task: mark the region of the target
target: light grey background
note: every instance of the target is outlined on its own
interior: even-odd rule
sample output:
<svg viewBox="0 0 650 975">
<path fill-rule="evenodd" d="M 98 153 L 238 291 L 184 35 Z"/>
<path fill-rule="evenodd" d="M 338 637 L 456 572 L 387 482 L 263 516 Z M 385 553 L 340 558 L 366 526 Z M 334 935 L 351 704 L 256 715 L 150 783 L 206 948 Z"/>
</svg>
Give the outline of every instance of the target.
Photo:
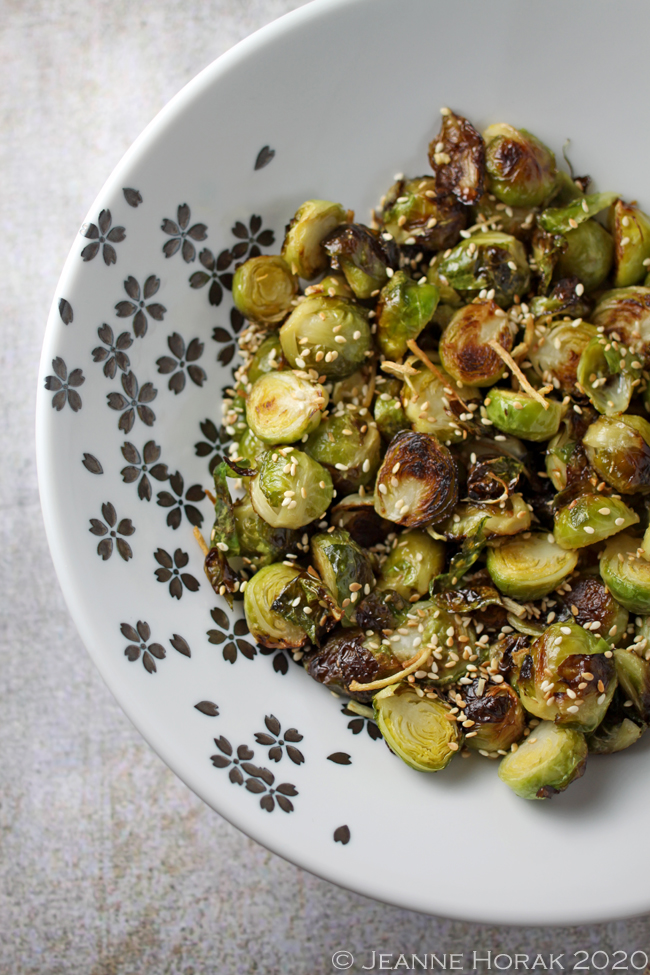
<svg viewBox="0 0 650 975">
<path fill-rule="evenodd" d="M 563 966 L 569 971 L 573 950 L 650 950 L 650 918 L 572 929 L 493 928 L 429 918 L 372 902 L 312 877 L 265 851 L 209 810 L 172 775 L 136 733 L 102 683 L 79 640 L 62 599 L 43 534 L 33 451 L 34 394 L 43 330 L 56 282 L 76 230 L 100 186 L 138 133 L 176 91 L 208 63 L 252 31 L 302 3 L 293 0 L 0 0 L 0 256 L 2 460 L 0 479 L 0 597 L 2 604 L 0 819 L 0 975 L 126 975 L 130 973 L 313 975 L 332 972 L 331 954 L 341 948 L 356 955 L 353 972 L 370 965 L 371 950 L 399 953 L 464 953 L 469 973 L 473 949 L 516 953 L 564 953 Z M 616 856 L 615 836 L 610 850 L 549 850 L 549 867 L 580 896 L 580 858 Z M 527 875 L 525 848 L 494 868 L 510 871 L 524 898 L 534 878 Z M 467 875 L 467 885 L 480 884 L 490 898 L 490 877 Z M 646 833 L 645 810 L 638 810 L 629 827 Z"/>
</svg>

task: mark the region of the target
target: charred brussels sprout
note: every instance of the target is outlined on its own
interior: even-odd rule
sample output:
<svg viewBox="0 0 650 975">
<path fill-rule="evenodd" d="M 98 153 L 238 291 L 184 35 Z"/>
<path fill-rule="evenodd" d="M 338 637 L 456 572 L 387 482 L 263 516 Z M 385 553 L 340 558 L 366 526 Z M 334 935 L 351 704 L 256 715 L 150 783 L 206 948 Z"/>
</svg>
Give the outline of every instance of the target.
<svg viewBox="0 0 650 975">
<path fill-rule="evenodd" d="M 295 550 L 296 544 L 301 539 L 297 532 L 284 528 L 274 528 L 266 523 L 254 510 L 248 493 L 242 498 L 235 502 L 232 509 L 235 521 L 237 537 L 239 542 L 239 554 L 252 560 L 255 565 L 262 566 L 280 559 L 283 554 Z"/>
<path fill-rule="evenodd" d="M 371 482 L 380 464 L 380 453 L 381 439 L 377 428 L 368 424 L 368 417 L 365 412 L 362 416 L 354 408 L 338 409 L 335 413 L 328 415 L 304 445 L 305 452 L 328 471 L 337 490 L 348 493 L 355 491 Z"/>
<path fill-rule="evenodd" d="M 573 621 L 582 626 L 587 626 L 612 646 L 618 645 L 625 636 L 628 619 L 628 611 L 616 601 L 599 577 L 586 576 L 571 581 L 571 589 L 565 590 L 562 598 L 567 609 L 573 615 Z"/>
<path fill-rule="evenodd" d="M 627 649 L 615 649 L 614 657 L 619 684 L 627 699 L 632 701 L 633 710 L 643 722 L 650 722 L 650 664 L 643 656 L 637 655 L 632 647 Z"/>
<path fill-rule="evenodd" d="M 280 330 L 280 338 L 284 355 L 293 368 L 314 368 L 327 377 L 338 379 L 351 375 L 364 363 L 371 346 L 370 332 L 365 312 L 358 306 L 344 299 L 313 295 L 299 303 Z"/>
<path fill-rule="evenodd" d="M 401 359 L 408 350 L 407 341 L 416 339 L 432 317 L 439 300 L 439 292 L 435 286 L 427 283 L 417 284 L 405 271 L 397 271 L 382 289 L 379 299 L 377 311 L 377 337 L 381 350 L 387 358 L 394 360 Z"/>
<path fill-rule="evenodd" d="M 286 448 L 265 454 L 259 472 L 251 483 L 251 501 L 257 513 L 272 527 L 297 529 L 308 524 L 326 511 L 333 497 L 333 488 L 330 475 L 323 467 L 302 451 Z"/>
<path fill-rule="evenodd" d="M 617 601 L 632 613 L 650 614 L 650 562 L 642 555 L 637 554 L 641 540 L 633 537 L 626 532 L 613 537 L 607 544 L 600 561 L 600 573 L 603 580 Z"/>
<path fill-rule="evenodd" d="M 455 245 L 466 225 L 466 213 L 453 196 L 439 197 L 436 192 L 436 179 L 429 177 L 421 177 L 410 180 L 400 180 L 393 186 L 386 196 L 381 217 L 384 231 L 390 234 L 398 245 L 414 244 L 430 250 L 444 250 Z"/>
<path fill-rule="evenodd" d="M 619 288 L 606 292 L 599 298 L 591 318 L 593 324 L 603 329 L 604 333 L 617 341 L 621 341 L 632 350 L 647 356 L 650 351 L 650 288 L 639 286 L 625 288 Z"/>
<path fill-rule="evenodd" d="M 281 592 L 276 595 L 271 607 L 274 613 L 280 614 L 283 618 L 304 630 L 312 644 L 320 646 L 322 638 L 342 619 L 343 612 L 338 606 L 333 595 L 317 576 L 309 572 L 301 572 L 294 578 L 289 580 Z"/>
<path fill-rule="evenodd" d="M 494 340 L 510 353 L 513 345 L 512 327 L 506 315 L 493 301 L 486 300 L 469 304 L 455 313 L 441 339 L 439 348 L 440 358 L 445 369 L 454 379 L 468 386 L 484 387 L 494 385 L 505 373 L 505 364 L 496 351 L 488 343 Z"/>
<path fill-rule="evenodd" d="M 610 416 L 622 413 L 628 408 L 633 392 L 633 376 L 627 363 L 618 350 L 613 348 L 612 344 L 602 337 L 592 339 L 583 351 L 578 365 L 577 376 L 578 381 L 594 407 L 601 413 Z"/>
<path fill-rule="evenodd" d="M 533 207 L 542 205 L 551 195 L 555 186 L 557 173 L 554 154 L 537 138 L 525 130 L 518 130 L 508 124 L 500 123 L 488 127 L 483 134 L 486 146 L 487 189 L 506 205 Z"/>
<path fill-rule="evenodd" d="M 560 278 L 577 277 L 583 284 L 586 291 L 590 292 L 601 286 L 607 278 L 612 266 L 614 254 L 614 243 L 612 237 L 599 223 L 592 219 L 586 221 L 564 235 L 567 245 L 566 249 L 559 255 L 555 268 L 555 275 Z"/>
<path fill-rule="evenodd" d="M 329 233 L 346 220 L 346 212 L 339 204 L 323 200 L 308 200 L 298 209 L 287 228 L 282 250 L 282 257 L 295 274 L 306 280 L 311 280 L 328 267 L 327 256 L 322 246 L 322 241 Z"/>
<path fill-rule="evenodd" d="M 583 775 L 586 767 L 588 748 L 584 735 L 578 731 L 557 726 L 549 721 L 543 721 L 514 753 L 507 755 L 500 764 L 498 773 L 501 780 L 522 798 L 532 800 L 549 798 L 565 789 L 575 780 Z"/>
<path fill-rule="evenodd" d="M 467 484 L 468 496 L 471 502 L 486 503 L 505 501 L 514 493 L 525 466 L 519 461 L 507 456 L 498 456 L 490 458 L 477 459 L 470 467 L 468 471 Z"/>
<path fill-rule="evenodd" d="M 427 594 L 431 580 L 443 571 L 445 562 L 445 546 L 441 541 L 433 539 L 426 531 L 414 530 L 405 534 L 397 543 L 382 566 L 377 584 L 379 589 L 396 591 L 407 600 Z"/>
<path fill-rule="evenodd" d="M 465 403 L 481 398 L 478 388 L 472 386 L 458 385 L 447 372 L 441 369 L 434 373 L 427 368 L 419 368 L 416 376 L 411 376 L 409 384 L 402 387 L 402 400 L 406 416 L 415 432 L 435 434 L 441 442 L 455 441 L 462 438 L 463 430 L 468 428 L 468 418 L 465 414 Z"/>
<path fill-rule="evenodd" d="M 526 725 L 525 713 L 514 690 L 507 684 L 489 685 L 482 693 L 479 688 L 479 681 L 474 681 L 465 691 L 465 704 L 463 711 L 466 716 L 465 720 L 474 722 L 471 726 L 472 737 L 464 739 L 466 746 L 473 750 L 493 753 L 509 749 L 512 744 L 520 741 L 523 736 Z"/>
<path fill-rule="evenodd" d="M 436 530 L 451 540 L 459 540 L 473 535 L 481 524 L 486 538 L 501 536 L 514 535 L 527 530 L 531 523 L 531 513 L 522 495 L 515 493 L 510 496 L 503 506 L 476 502 L 462 502 L 455 507 L 453 516 L 436 525 Z"/>
<path fill-rule="evenodd" d="M 345 528 L 356 542 L 366 548 L 383 542 L 386 537 L 393 529 L 393 525 L 388 521 L 378 516 L 375 510 L 373 496 L 354 494 L 345 498 L 332 509 L 332 521 L 337 527 Z"/>
<path fill-rule="evenodd" d="M 489 549 L 487 557 L 487 567 L 492 580 L 501 592 L 513 598 L 527 601 L 538 599 L 549 593 L 573 571 L 578 561 L 578 553 L 561 548 L 544 533 L 533 533 L 526 538 L 522 536 L 509 539 L 498 547 Z"/>
<path fill-rule="evenodd" d="M 279 337 L 277 331 L 273 331 L 262 342 L 247 368 L 246 376 L 250 383 L 255 383 L 261 376 L 287 368 L 288 364 L 284 358 Z"/>
<path fill-rule="evenodd" d="M 375 589 L 361 601 L 356 612 L 357 625 L 365 631 L 369 630 L 379 633 L 386 629 L 395 630 L 399 625 L 402 612 L 406 607 L 406 602 L 402 596 L 394 590 L 381 590 Z"/>
<path fill-rule="evenodd" d="M 579 320 L 575 322 L 561 322 L 544 335 L 533 344 L 529 352 L 529 358 L 537 374 L 546 382 L 550 382 L 566 394 L 572 394 L 576 383 L 578 366 L 584 350 L 596 336 L 595 327 Z"/>
<path fill-rule="evenodd" d="M 344 612 L 344 621 L 350 623 L 355 611 L 357 600 L 373 587 L 375 581 L 369 559 L 360 547 L 352 539 L 346 531 L 339 529 L 329 533 L 319 533 L 311 538 L 311 555 L 315 567 L 327 588 L 336 595 L 339 604 Z"/>
<path fill-rule="evenodd" d="M 388 443 L 399 433 L 403 430 L 410 429 L 411 425 L 401 402 L 400 395 L 402 384 L 397 380 L 389 379 L 381 388 L 380 394 L 376 397 L 374 405 L 374 418 L 382 438 Z"/>
<path fill-rule="evenodd" d="M 301 378 L 290 370 L 262 375 L 253 385 L 246 402 L 246 416 L 249 427 L 258 438 L 267 444 L 292 443 L 315 430 L 321 422 L 322 412 L 326 407 L 329 399 L 328 394 L 322 386 Z"/>
<path fill-rule="evenodd" d="M 515 237 L 523 242 L 529 241 L 534 230 L 536 209 L 528 207 L 512 207 L 500 202 L 491 194 L 484 194 L 480 201 L 473 209 L 473 218 L 472 223 L 485 223 L 492 229 Z"/>
<path fill-rule="evenodd" d="M 530 312 L 535 318 L 542 317 L 551 319 L 560 315 L 577 320 L 563 324 L 578 327 L 577 319 L 588 318 L 593 306 L 591 299 L 585 293 L 577 294 L 576 289 L 580 282 L 577 278 L 566 278 L 559 280 L 548 296 L 538 295 L 529 304 Z"/>
<path fill-rule="evenodd" d="M 494 290 L 496 303 L 505 308 L 510 307 L 516 297 L 527 293 L 530 280 L 530 271 L 524 247 L 515 237 L 496 231 L 489 231 L 463 241 L 455 247 L 449 255 L 440 262 L 439 271 L 453 288 L 462 293 L 470 300 L 483 289 Z"/>
<path fill-rule="evenodd" d="M 555 623 L 531 644 L 529 655 L 523 659 L 515 685 L 524 708 L 537 717 L 585 732 L 592 732 L 600 723 L 604 717 L 617 685 L 616 670 L 609 645 L 602 639 L 574 623 Z"/>
<path fill-rule="evenodd" d="M 389 446 L 377 477 L 377 484 L 375 496 L 375 509 L 380 516 L 406 527 L 417 527 L 441 520 L 451 513 L 458 500 L 458 480 L 456 464 L 448 450 L 432 435 L 404 431 L 396 436 Z"/>
<path fill-rule="evenodd" d="M 609 216 L 609 227 L 614 239 L 615 257 L 614 286 L 620 288 L 637 284 L 646 278 L 647 268 L 645 262 L 650 256 L 650 218 L 634 205 L 625 204 L 620 198 L 611 208 Z"/>
<path fill-rule="evenodd" d="M 308 636 L 304 629 L 284 618 L 284 616 L 272 609 L 273 602 L 279 596 L 286 586 L 300 575 L 300 571 L 281 564 L 273 564 L 260 569 L 247 583 L 244 595 L 244 607 L 247 625 L 251 634 L 258 644 L 270 648 L 299 648 L 308 642 Z"/>
<path fill-rule="evenodd" d="M 445 108 L 443 115 L 440 133 L 429 145 L 429 162 L 436 175 L 437 195 L 452 193 L 462 203 L 468 205 L 473 204 L 483 195 L 485 176 L 485 147 L 483 139 L 479 133 L 467 119 Z"/>
<path fill-rule="evenodd" d="M 323 246 L 330 258 L 333 267 L 342 271 L 349 285 L 357 298 L 364 299 L 370 298 L 373 291 L 382 288 L 390 276 L 389 270 L 393 261 L 392 255 L 382 242 L 370 229 L 360 224 L 347 224 L 331 232 L 323 242 Z"/>
<path fill-rule="evenodd" d="M 633 415 L 624 415 L 615 417 L 602 416 L 594 423 L 589 426 L 583 438 L 583 442 L 590 463 L 599 476 L 621 494 L 646 493 L 650 492 L 650 423 L 641 417 Z"/>
<path fill-rule="evenodd" d="M 402 665 L 386 647 L 375 650 L 369 649 L 368 643 L 372 643 L 360 629 L 347 629 L 330 638 L 321 650 L 305 658 L 306 669 L 312 678 L 334 690 L 340 691 L 360 701 L 372 701 L 373 692 L 351 692 L 350 685 L 354 682 L 365 684 L 388 678 L 402 669 Z"/>
<path fill-rule="evenodd" d="M 426 772 L 440 771 L 448 765 L 459 747 L 460 738 L 455 722 L 449 719 L 450 707 L 439 700 L 418 696 L 414 688 L 405 682 L 385 688 L 374 697 L 375 720 L 390 749 L 412 768 Z"/>
<path fill-rule="evenodd" d="M 493 388 L 485 401 L 487 416 L 498 429 L 505 433 L 524 439 L 540 442 L 548 440 L 558 432 L 562 414 L 562 405 L 554 400 L 546 400 L 548 408 L 546 410 L 540 401 L 528 393 L 501 388 Z"/>
<path fill-rule="evenodd" d="M 556 513 L 554 531 L 556 542 L 564 549 L 579 549 L 601 541 L 639 522 L 639 516 L 621 500 L 614 497 L 604 497 L 600 493 L 581 495 Z"/>
<path fill-rule="evenodd" d="M 283 259 L 278 256 L 265 255 L 249 258 L 235 271 L 232 288 L 233 300 L 238 310 L 249 320 L 267 324 L 274 324 L 283 320 L 291 309 L 293 300 L 297 292 L 298 282 Z"/>
</svg>

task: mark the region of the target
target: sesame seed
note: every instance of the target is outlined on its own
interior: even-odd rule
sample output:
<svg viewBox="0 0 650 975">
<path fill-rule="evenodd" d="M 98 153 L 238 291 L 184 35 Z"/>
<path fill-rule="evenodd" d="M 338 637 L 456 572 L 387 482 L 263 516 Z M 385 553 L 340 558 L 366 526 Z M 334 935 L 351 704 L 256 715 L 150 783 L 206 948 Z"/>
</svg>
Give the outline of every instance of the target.
<svg viewBox="0 0 650 975">
<path fill-rule="evenodd" d="M 575 288 L 575 291 L 576 295 L 581 296 L 584 294 L 584 286 L 582 283 L 578 283 Z"/>
<path fill-rule="evenodd" d="M 606 699 L 606 695 L 603 693 L 598 697 L 597 702 L 600 706 L 604 703 Z"/>
<path fill-rule="evenodd" d="M 606 507 L 602 507 L 604 508 L 598 509 L 598 513 L 605 516 L 609 515 L 611 512 L 610 508 Z"/>
<path fill-rule="evenodd" d="M 630 240 L 629 236 L 626 236 L 622 238 L 620 242 L 620 246 L 623 247 L 627 246 L 629 244 Z"/>
<path fill-rule="evenodd" d="M 378 488 L 381 493 L 385 495 L 388 493 L 387 487 L 383 484 L 378 484 Z"/>
<path fill-rule="evenodd" d="M 620 517 L 615 519 L 615 525 L 620 527 L 621 526 L 625 523 L 625 519 L 622 517 Z"/>
<path fill-rule="evenodd" d="M 587 533 L 592 535 L 595 531 L 594 527 L 588 526 L 583 526 L 583 530 Z"/>
<path fill-rule="evenodd" d="M 578 713 L 579 709 L 578 705 L 573 705 L 567 708 L 567 712 L 573 714 Z"/>
<path fill-rule="evenodd" d="M 589 213 L 589 207 L 585 198 L 582 201 L 582 208 L 585 213 Z"/>
<path fill-rule="evenodd" d="M 450 742 L 448 746 L 450 750 L 454 752 L 458 751 L 459 747 L 459 745 L 455 742 Z"/>
<path fill-rule="evenodd" d="M 569 218 L 569 225 L 572 229 L 576 229 L 578 225 L 577 221 L 573 218 Z"/>
</svg>

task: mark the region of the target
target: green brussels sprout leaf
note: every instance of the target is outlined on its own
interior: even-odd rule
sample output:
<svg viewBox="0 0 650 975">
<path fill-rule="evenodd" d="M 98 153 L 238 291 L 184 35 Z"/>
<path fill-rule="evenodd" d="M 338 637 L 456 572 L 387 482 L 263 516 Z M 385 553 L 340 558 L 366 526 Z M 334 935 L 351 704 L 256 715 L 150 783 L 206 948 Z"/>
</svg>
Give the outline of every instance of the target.
<svg viewBox="0 0 650 975">
<path fill-rule="evenodd" d="M 322 639 L 341 619 L 343 614 L 329 589 L 314 575 L 309 572 L 301 572 L 289 581 L 273 601 L 270 608 L 282 618 L 299 627 L 306 633 L 313 644 L 320 646 Z"/>
</svg>

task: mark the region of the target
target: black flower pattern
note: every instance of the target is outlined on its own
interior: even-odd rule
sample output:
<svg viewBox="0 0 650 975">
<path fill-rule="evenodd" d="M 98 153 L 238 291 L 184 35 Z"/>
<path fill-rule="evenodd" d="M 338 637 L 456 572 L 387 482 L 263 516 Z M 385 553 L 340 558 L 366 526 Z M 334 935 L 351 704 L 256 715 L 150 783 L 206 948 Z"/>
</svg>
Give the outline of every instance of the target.
<svg viewBox="0 0 650 975">
<path fill-rule="evenodd" d="M 191 573 L 181 572 L 189 562 L 189 555 L 177 547 L 173 555 L 160 548 L 154 554 L 155 559 L 161 567 L 154 572 L 160 584 L 169 582 L 169 592 L 172 597 L 181 600 L 184 587 L 193 593 L 201 587 L 199 582 Z"/>
<path fill-rule="evenodd" d="M 253 168 L 257 171 L 269 164 L 275 156 L 275 150 L 270 148 L 267 144 L 259 151 Z"/>
<path fill-rule="evenodd" d="M 122 332 L 115 340 L 113 329 L 105 323 L 98 328 L 98 335 L 103 345 L 95 348 L 92 353 L 94 362 L 104 362 L 103 373 L 108 378 L 114 378 L 118 367 L 123 373 L 130 369 L 130 360 L 125 350 L 131 347 L 133 338 L 130 332 Z"/>
<path fill-rule="evenodd" d="M 276 804 L 287 814 L 295 809 L 289 798 L 297 796 L 298 792 L 295 786 L 289 783 L 282 783 L 276 786 L 274 774 L 268 769 L 255 765 L 250 761 L 254 756 L 254 752 L 245 745 L 240 745 L 235 751 L 229 740 L 222 736 L 214 741 L 221 754 L 211 756 L 212 765 L 222 769 L 229 768 L 229 780 L 236 785 L 244 785 L 248 791 L 261 796 L 260 803 L 261 808 L 270 813 L 275 809 Z"/>
<path fill-rule="evenodd" d="M 205 498 L 205 492 L 200 484 L 193 485 L 184 493 L 184 480 L 181 474 L 177 471 L 169 476 L 169 482 L 174 494 L 167 491 L 158 492 L 158 505 L 165 508 L 170 508 L 166 521 L 171 528 L 176 529 L 181 525 L 183 510 L 187 519 L 193 526 L 201 527 L 203 520 L 203 515 L 191 502 L 202 502 Z"/>
<path fill-rule="evenodd" d="M 83 466 L 91 473 L 97 475 L 103 474 L 103 467 L 100 461 L 92 454 L 84 452 L 82 462 Z"/>
<path fill-rule="evenodd" d="M 108 405 L 111 409 L 122 412 L 117 427 L 125 433 L 129 433 L 135 422 L 136 413 L 145 425 L 152 426 L 156 419 L 155 414 L 147 404 L 153 401 L 157 397 L 157 391 L 151 382 L 147 382 L 140 388 L 137 379 L 132 371 L 122 374 L 121 379 L 123 388 L 126 396 L 114 392 L 107 394 Z"/>
<path fill-rule="evenodd" d="M 237 659 L 238 652 L 251 661 L 257 654 L 256 646 L 242 638 L 250 632 L 244 618 L 236 620 L 231 630 L 228 617 L 222 609 L 214 608 L 211 612 L 212 619 L 220 629 L 210 629 L 207 633 L 209 642 L 214 645 L 225 644 L 222 651 L 223 659 L 234 665 Z"/>
<path fill-rule="evenodd" d="M 212 474 L 216 466 L 221 462 L 223 446 L 231 439 L 223 425 L 218 429 L 211 419 L 207 419 L 200 424 L 201 431 L 206 439 L 195 444 L 195 452 L 196 456 L 209 458 L 208 467 L 210 474 Z"/>
<path fill-rule="evenodd" d="M 335 842 L 339 842 L 343 845 L 347 845 L 349 843 L 351 836 L 350 828 L 346 825 L 338 827 L 333 834 L 333 838 Z"/>
<path fill-rule="evenodd" d="M 194 262 L 196 255 L 196 250 L 192 241 L 202 241 L 206 239 L 207 233 L 206 224 L 198 223 L 188 228 L 190 217 L 190 208 L 186 203 L 177 207 L 177 222 L 165 217 L 160 229 L 172 238 L 164 243 L 162 250 L 168 259 L 181 249 L 183 258 L 186 263 Z"/>
<path fill-rule="evenodd" d="M 140 499 L 150 501 L 152 496 L 152 490 L 149 475 L 159 481 L 164 481 L 168 479 L 169 475 L 166 464 L 158 463 L 161 453 L 161 448 L 152 440 L 145 443 L 141 454 L 131 442 L 125 442 L 121 449 L 124 458 L 129 464 L 121 472 L 124 483 L 132 483 L 138 481 L 138 495 Z"/>
<path fill-rule="evenodd" d="M 250 217 L 248 227 L 238 220 L 231 229 L 234 236 L 245 242 L 247 247 L 250 247 L 248 257 L 260 256 L 260 247 L 270 247 L 275 241 L 275 235 L 271 229 L 261 230 L 262 224 L 262 218 L 256 214 Z M 241 252 L 239 249 L 242 245 L 236 245 L 232 250 L 236 258 L 242 256 L 245 251 Z"/>
<path fill-rule="evenodd" d="M 82 407 L 82 400 L 75 387 L 81 386 L 85 380 L 82 370 L 78 368 L 71 371 L 68 377 L 67 365 L 61 357 L 57 357 L 51 361 L 55 375 L 46 376 L 44 383 L 46 389 L 55 393 L 52 400 L 52 407 L 58 411 L 62 410 L 67 402 L 74 412 L 78 412 Z"/>
<path fill-rule="evenodd" d="M 234 306 L 230 312 L 230 317 L 231 325 L 234 335 L 222 326 L 218 326 L 213 329 L 212 339 L 223 346 L 220 350 L 217 356 L 217 360 L 223 365 L 228 365 L 232 360 L 236 351 L 235 336 L 239 333 L 245 322 L 244 316 Z"/>
<path fill-rule="evenodd" d="M 223 289 L 232 290 L 233 273 L 229 269 L 234 262 L 241 261 L 245 256 L 252 257 L 261 255 L 260 247 L 268 247 L 274 243 L 275 237 L 272 230 L 261 230 L 262 218 L 254 214 L 250 218 L 248 227 L 238 220 L 230 230 L 239 241 L 230 249 L 223 250 L 217 256 L 207 247 L 199 253 L 199 260 L 205 270 L 194 272 L 189 279 L 190 286 L 195 289 L 203 288 L 210 283 L 208 298 L 211 305 L 219 306 L 223 298 Z"/>
<path fill-rule="evenodd" d="M 110 210 L 105 209 L 100 212 L 98 219 L 98 224 L 91 223 L 84 229 L 84 237 L 92 241 L 83 248 L 81 255 L 84 262 L 92 261 L 101 248 L 104 261 L 107 266 L 116 263 L 117 257 L 113 244 L 123 241 L 126 236 L 125 228 L 121 226 L 111 228 L 112 219 Z"/>
<path fill-rule="evenodd" d="M 193 338 L 186 349 L 185 340 L 175 331 L 167 340 L 168 346 L 174 358 L 165 355 L 157 360 L 158 372 L 166 375 L 173 372 L 168 382 L 168 387 L 176 394 L 180 393 L 185 387 L 186 381 L 185 368 L 190 378 L 197 386 L 202 386 L 207 378 L 205 371 L 194 363 L 203 355 L 204 345 L 198 338 Z"/>
<path fill-rule="evenodd" d="M 125 648 L 124 653 L 130 662 L 134 662 L 141 658 L 145 670 L 149 673 L 155 673 L 157 669 L 154 658 L 161 660 L 166 657 L 166 649 L 159 643 L 154 642 L 149 643 L 151 632 L 149 625 L 145 622 L 138 621 L 135 628 L 129 624 L 123 622 L 120 626 L 121 634 L 132 643 Z"/>
<path fill-rule="evenodd" d="M 269 746 L 268 758 L 276 763 L 281 761 L 283 754 L 283 748 L 286 748 L 287 757 L 296 765 L 301 765 L 305 760 L 301 751 L 292 744 L 302 741 L 304 737 L 294 728 L 289 728 L 282 734 L 280 721 L 273 715 L 267 715 L 264 720 L 268 732 L 256 733 L 255 738 L 257 743 L 264 746 Z"/>
<path fill-rule="evenodd" d="M 368 735 L 374 740 L 378 740 L 382 737 L 378 727 L 375 722 L 371 719 L 358 715 L 346 705 L 342 709 L 342 713 L 352 717 L 347 726 L 350 731 L 355 735 L 361 733 L 365 725 Z"/>
<path fill-rule="evenodd" d="M 61 319 L 65 325 L 71 324 L 74 318 L 73 310 L 69 301 L 64 298 L 60 298 L 58 306 L 59 312 Z"/>
<path fill-rule="evenodd" d="M 131 188 L 123 188 L 123 192 L 125 199 L 129 206 L 136 208 L 143 202 L 142 194 L 137 189 Z"/>
<path fill-rule="evenodd" d="M 136 337 L 142 337 L 146 334 L 148 327 L 148 320 L 146 312 L 154 319 L 158 321 L 162 321 L 167 310 L 163 304 L 146 302 L 157 293 L 160 287 L 160 279 L 154 275 L 150 275 L 145 281 L 141 290 L 139 283 L 133 276 L 129 276 L 124 282 L 124 288 L 131 301 L 120 301 L 115 306 L 117 317 L 124 318 L 134 316 L 133 329 Z"/>
<path fill-rule="evenodd" d="M 89 531 L 96 536 L 103 536 L 97 547 L 97 552 L 105 562 L 113 554 L 113 541 L 115 541 L 118 552 L 124 561 L 128 561 L 134 556 L 130 544 L 121 536 L 130 537 L 136 531 L 130 519 L 121 519 L 118 524 L 116 511 L 113 505 L 107 502 L 103 504 L 101 510 L 104 521 L 96 518 L 89 519 L 91 526 Z"/>
</svg>

